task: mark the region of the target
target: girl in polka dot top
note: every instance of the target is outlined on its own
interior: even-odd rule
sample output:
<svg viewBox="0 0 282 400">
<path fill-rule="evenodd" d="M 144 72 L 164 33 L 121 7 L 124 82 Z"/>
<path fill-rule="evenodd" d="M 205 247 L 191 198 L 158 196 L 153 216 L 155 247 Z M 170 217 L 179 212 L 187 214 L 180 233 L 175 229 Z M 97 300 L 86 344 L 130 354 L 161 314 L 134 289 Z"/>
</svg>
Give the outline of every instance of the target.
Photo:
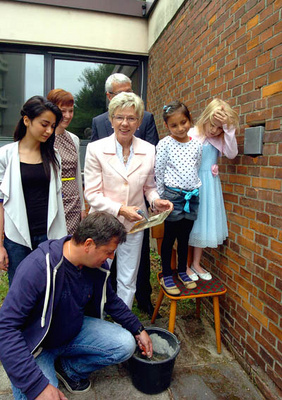
<svg viewBox="0 0 282 400">
<path fill-rule="evenodd" d="M 189 235 L 197 216 L 199 201 L 199 189 L 201 182 L 198 176 L 198 171 L 201 163 L 202 145 L 198 140 L 191 138 L 188 134 L 192 121 L 189 111 L 185 105 L 178 101 L 174 101 L 163 107 L 163 117 L 165 124 L 169 131 L 169 135 L 162 139 L 157 146 L 157 150 L 155 170 L 158 194 L 162 198 L 170 200 L 174 205 L 174 209 L 164 222 L 164 236 L 161 249 L 162 269 L 163 276 L 161 279 L 161 284 L 168 294 L 179 296 L 180 292 L 173 279 L 171 267 L 171 258 L 173 246 L 176 238 L 178 244 L 177 248 L 178 258 L 178 279 L 184 284 L 186 288 L 191 289 L 196 287 L 196 283 L 190 279 L 186 272 Z"/>
</svg>

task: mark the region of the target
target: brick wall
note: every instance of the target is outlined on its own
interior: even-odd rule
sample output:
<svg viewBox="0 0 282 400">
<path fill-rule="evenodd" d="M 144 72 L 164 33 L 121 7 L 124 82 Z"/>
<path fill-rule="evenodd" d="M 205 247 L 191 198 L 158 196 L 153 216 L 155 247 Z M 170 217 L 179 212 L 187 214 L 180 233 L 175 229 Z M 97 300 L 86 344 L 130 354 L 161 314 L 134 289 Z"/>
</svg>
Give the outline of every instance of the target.
<svg viewBox="0 0 282 400">
<path fill-rule="evenodd" d="M 281 131 L 282 75 L 281 71 L 282 57 L 282 28 L 281 1 L 276 0 L 202 1 L 188 0 L 164 31 L 150 51 L 148 85 L 148 100 L 147 109 L 154 113 L 161 137 L 167 133 L 161 119 L 162 106 L 172 100 L 179 99 L 187 104 L 195 120 L 211 99 L 216 96 L 228 101 L 240 115 L 240 131 L 238 135 L 239 154 L 233 161 L 223 158 L 220 162 L 220 172 L 229 226 L 229 239 L 225 245 L 205 252 L 203 264 L 222 280 L 229 289 L 221 305 L 223 339 L 233 350 L 237 357 L 253 376 L 268 398 L 276 398 L 278 387 L 281 387 L 281 321 L 282 207 L 281 179 L 282 175 L 282 136 Z M 260 124 L 265 125 L 263 155 L 255 158 L 243 154 L 244 128 Z"/>
</svg>

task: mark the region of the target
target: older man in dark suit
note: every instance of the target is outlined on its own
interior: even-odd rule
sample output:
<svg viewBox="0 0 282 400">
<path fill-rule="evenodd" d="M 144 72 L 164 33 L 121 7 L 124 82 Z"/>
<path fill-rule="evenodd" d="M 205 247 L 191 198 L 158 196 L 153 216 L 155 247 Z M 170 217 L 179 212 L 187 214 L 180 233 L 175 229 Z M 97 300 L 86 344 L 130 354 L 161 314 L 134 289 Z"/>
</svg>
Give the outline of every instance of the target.
<svg viewBox="0 0 282 400">
<path fill-rule="evenodd" d="M 126 75 L 117 73 L 110 76 L 107 80 L 105 86 L 106 91 L 106 95 L 109 101 L 117 94 L 124 92 L 133 92 L 131 85 L 131 81 Z M 153 115 L 149 112 L 145 110 L 142 123 L 135 135 L 135 136 L 140 138 L 154 145 L 158 143 L 159 139 Z M 95 141 L 102 138 L 109 136 L 113 133 L 113 129 L 108 116 L 108 111 L 92 119 L 92 132 L 91 141 Z"/>
<path fill-rule="evenodd" d="M 139 268 L 135 296 L 138 304 L 138 308 L 152 316 L 153 312 L 153 307 L 151 302 L 151 298 L 152 289 L 150 283 L 150 258 L 149 235 L 149 229 L 144 230 L 144 236 L 140 263 Z M 109 76 L 105 84 L 106 95 L 109 101 L 116 95 L 122 92 L 133 92 L 131 79 L 124 74 L 116 73 Z M 142 123 L 134 135 L 154 145 L 158 143 L 159 139 L 153 115 L 149 112 L 145 111 Z M 105 137 L 109 136 L 114 132 L 109 119 L 108 112 L 106 112 L 92 119 L 92 132 L 91 141 L 95 141 Z M 115 267 L 112 264 L 112 269 Z"/>
</svg>

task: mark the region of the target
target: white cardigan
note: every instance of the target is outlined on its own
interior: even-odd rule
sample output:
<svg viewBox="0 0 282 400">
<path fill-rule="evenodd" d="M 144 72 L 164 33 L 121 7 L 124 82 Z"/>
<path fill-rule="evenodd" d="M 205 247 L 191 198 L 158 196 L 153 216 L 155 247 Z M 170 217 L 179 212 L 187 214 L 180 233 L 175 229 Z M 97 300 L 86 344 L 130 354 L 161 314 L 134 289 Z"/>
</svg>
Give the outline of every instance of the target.
<svg viewBox="0 0 282 400">
<path fill-rule="evenodd" d="M 3 201 L 4 215 L 4 231 L 6 236 L 11 240 L 19 244 L 32 248 L 26 209 L 20 171 L 19 146 L 19 141 L 0 147 L 0 197 Z M 56 178 L 52 167 L 49 189 L 48 209 L 47 232 L 48 239 L 59 239 L 67 234 L 62 198 L 61 187 L 61 175 L 59 170 Z M 56 152 L 56 156 L 60 160 L 58 152 Z"/>
</svg>

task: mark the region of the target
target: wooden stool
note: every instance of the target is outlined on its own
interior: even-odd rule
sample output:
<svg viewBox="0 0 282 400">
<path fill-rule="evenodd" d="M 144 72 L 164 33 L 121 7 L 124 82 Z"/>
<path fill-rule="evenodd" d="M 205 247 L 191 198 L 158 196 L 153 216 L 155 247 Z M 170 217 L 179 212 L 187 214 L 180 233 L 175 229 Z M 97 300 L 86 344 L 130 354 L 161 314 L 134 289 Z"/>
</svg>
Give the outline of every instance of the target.
<svg viewBox="0 0 282 400">
<path fill-rule="evenodd" d="M 221 344 L 220 321 L 219 296 L 225 294 L 227 290 L 225 286 L 214 276 L 212 280 L 206 281 L 200 279 L 196 281 L 197 287 L 193 289 L 187 289 L 177 278 L 176 273 L 173 274 L 174 281 L 181 293 L 177 296 L 173 296 L 167 293 L 160 284 L 160 278 L 162 277 L 162 273 L 158 272 L 157 277 L 160 287 L 160 291 L 151 321 L 151 323 L 154 323 L 163 299 L 165 295 L 171 300 L 169 322 L 168 330 L 173 333 L 175 326 L 177 303 L 177 301 L 187 299 L 196 298 L 196 316 L 200 319 L 200 308 L 201 298 L 208 297 L 213 297 L 213 305 L 215 329 L 217 349 L 217 353 L 221 354 Z M 155 227 L 151 228 L 151 236 L 157 239 L 158 251 L 160 256 L 161 245 L 163 234 L 163 224 Z M 173 270 L 176 268 L 176 252 L 174 248 L 172 255 L 171 265 Z M 187 260 L 191 257 L 190 253 Z"/>
<path fill-rule="evenodd" d="M 215 328 L 216 337 L 217 351 L 220 355 L 221 351 L 221 342 L 220 323 L 219 300 L 219 296 L 225 294 L 227 290 L 223 284 L 216 278 L 209 281 L 199 280 L 197 282 L 197 287 L 193 289 L 186 289 L 184 285 L 178 280 L 174 273 L 173 278 L 177 286 L 181 292 L 179 296 L 171 296 L 165 291 L 160 284 L 160 291 L 151 321 L 151 323 L 154 323 L 158 312 L 162 302 L 164 295 L 165 295 L 171 300 L 169 322 L 168 330 L 173 333 L 175 326 L 177 303 L 177 301 L 187 299 L 196 298 L 196 314 L 199 319 L 200 317 L 200 308 L 201 298 L 206 297 L 213 297 L 213 304 Z M 157 276 L 159 284 L 162 274 L 159 272 Z"/>
</svg>

